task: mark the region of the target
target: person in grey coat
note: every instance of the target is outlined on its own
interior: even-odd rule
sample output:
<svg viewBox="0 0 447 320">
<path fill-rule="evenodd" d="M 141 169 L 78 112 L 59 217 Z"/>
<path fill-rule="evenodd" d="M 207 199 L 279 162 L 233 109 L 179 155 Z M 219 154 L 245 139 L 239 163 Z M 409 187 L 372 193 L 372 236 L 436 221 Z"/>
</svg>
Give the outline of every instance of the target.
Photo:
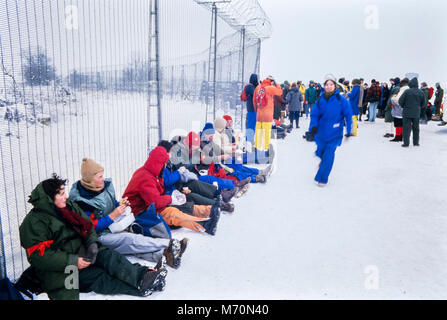
<svg viewBox="0 0 447 320">
<path fill-rule="evenodd" d="M 292 86 L 286 96 L 286 103 L 288 104 L 288 108 L 290 115 L 290 121 L 292 126 L 293 126 L 293 122 L 296 121 L 296 128 L 299 128 L 299 114 L 301 109 L 301 105 L 303 101 L 303 99 L 302 95 L 297 86 L 296 83 L 292 83 Z"/>
<path fill-rule="evenodd" d="M 413 131 L 413 146 L 419 146 L 419 122 L 421 110 L 424 106 L 425 102 L 425 98 L 424 94 L 422 90 L 418 88 L 418 82 L 417 78 L 412 78 L 409 83 L 409 89 L 405 91 L 399 99 L 399 105 L 402 106 L 403 126 L 403 143 L 402 147 L 408 147 L 411 131 Z"/>
</svg>

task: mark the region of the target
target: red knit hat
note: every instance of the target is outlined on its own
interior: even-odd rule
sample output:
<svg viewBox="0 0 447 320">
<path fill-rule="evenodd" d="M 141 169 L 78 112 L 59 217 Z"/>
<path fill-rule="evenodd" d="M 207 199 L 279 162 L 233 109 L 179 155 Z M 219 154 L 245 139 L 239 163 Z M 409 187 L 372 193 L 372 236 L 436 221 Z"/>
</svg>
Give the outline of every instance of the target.
<svg viewBox="0 0 447 320">
<path fill-rule="evenodd" d="M 185 138 L 185 144 L 191 147 L 192 146 L 200 146 L 200 138 L 198 134 L 194 132 L 190 132 Z"/>
<path fill-rule="evenodd" d="M 227 121 L 232 121 L 233 120 L 231 116 L 229 115 L 224 115 L 223 118 Z"/>
</svg>

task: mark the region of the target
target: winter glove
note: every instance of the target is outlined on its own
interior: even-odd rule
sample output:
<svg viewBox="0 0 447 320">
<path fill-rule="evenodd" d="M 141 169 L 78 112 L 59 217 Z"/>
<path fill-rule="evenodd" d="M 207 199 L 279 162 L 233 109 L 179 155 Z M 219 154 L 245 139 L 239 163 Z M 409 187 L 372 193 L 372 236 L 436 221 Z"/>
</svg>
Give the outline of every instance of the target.
<svg viewBox="0 0 447 320">
<path fill-rule="evenodd" d="M 171 196 L 172 200 L 171 204 L 169 205 L 173 205 L 178 206 L 182 205 L 186 203 L 186 198 L 185 194 L 180 193 L 178 190 L 174 190 Z"/>
<path fill-rule="evenodd" d="M 187 170 L 184 166 L 183 166 L 179 168 L 178 171 L 182 176 Z"/>
<path fill-rule="evenodd" d="M 86 258 L 93 264 L 95 263 L 98 252 L 98 245 L 95 241 L 94 243 L 90 244 L 88 248 L 87 249 L 87 256 Z"/>
<path fill-rule="evenodd" d="M 198 180 L 198 179 L 197 175 L 189 171 L 190 170 L 184 169 L 186 170 L 185 172 L 181 174 L 181 179 L 183 183 L 186 183 L 190 181 L 191 180 Z"/>
</svg>

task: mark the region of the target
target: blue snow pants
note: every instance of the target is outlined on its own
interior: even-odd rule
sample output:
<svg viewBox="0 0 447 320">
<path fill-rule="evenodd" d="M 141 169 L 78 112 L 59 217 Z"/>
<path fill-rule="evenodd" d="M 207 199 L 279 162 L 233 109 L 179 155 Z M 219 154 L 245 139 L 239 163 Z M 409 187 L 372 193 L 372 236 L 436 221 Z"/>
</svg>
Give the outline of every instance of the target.
<svg viewBox="0 0 447 320">
<path fill-rule="evenodd" d="M 250 168 L 245 166 L 241 164 L 226 164 L 227 167 L 234 169 L 234 171 L 231 175 L 236 177 L 240 181 L 241 181 L 249 177 L 251 178 L 251 183 L 255 183 L 256 181 L 256 177 L 259 173 L 259 170 L 254 168 Z"/>
<path fill-rule="evenodd" d="M 204 175 L 206 176 L 198 176 L 199 180 L 210 184 L 213 184 L 213 182 L 217 182 L 218 184 L 218 190 L 219 192 L 225 189 L 231 190 L 234 189 L 234 181 L 228 179 L 224 179 L 209 175 Z"/>
<path fill-rule="evenodd" d="M 249 141 L 253 143 L 254 145 L 254 140 L 256 127 L 256 123 L 257 113 L 255 112 L 247 112 L 246 132 L 246 141 Z"/>
<path fill-rule="evenodd" d="M 314 179 L 317 182 L 328 183 L 328 179 L 333 166 L 334 161 L 335 157 L 335 152 L 338 146 L 341 145 L 341 140 L 342 139 L 338 138 L 327 142 L 319 140 L 315 140 L 317 145 L 317 149 L 315 153 L 321 160 L 319 169 Z"/>
</svg>

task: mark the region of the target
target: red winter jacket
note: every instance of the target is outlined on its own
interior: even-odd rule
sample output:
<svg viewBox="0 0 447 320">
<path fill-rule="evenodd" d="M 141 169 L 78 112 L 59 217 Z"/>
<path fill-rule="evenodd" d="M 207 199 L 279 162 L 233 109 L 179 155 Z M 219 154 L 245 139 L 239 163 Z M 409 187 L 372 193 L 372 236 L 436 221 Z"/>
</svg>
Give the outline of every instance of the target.
<svg viewBox="0 0 447 320">
<path fill-rule="evenodd" d="M 128 197 L 134 215 L 137 216 L 144 211 L 153 203 L 157 212 L 159 213 L 165 209 L 172 201 L 171 196 L 165 194 L 164 184 L 161 172 L 169 158 L 169 155 L 164 148 L 159 146 L 153 149 L 143 167 L 142 167 L 135 171 L 122 197 Z"/>
</svg>

